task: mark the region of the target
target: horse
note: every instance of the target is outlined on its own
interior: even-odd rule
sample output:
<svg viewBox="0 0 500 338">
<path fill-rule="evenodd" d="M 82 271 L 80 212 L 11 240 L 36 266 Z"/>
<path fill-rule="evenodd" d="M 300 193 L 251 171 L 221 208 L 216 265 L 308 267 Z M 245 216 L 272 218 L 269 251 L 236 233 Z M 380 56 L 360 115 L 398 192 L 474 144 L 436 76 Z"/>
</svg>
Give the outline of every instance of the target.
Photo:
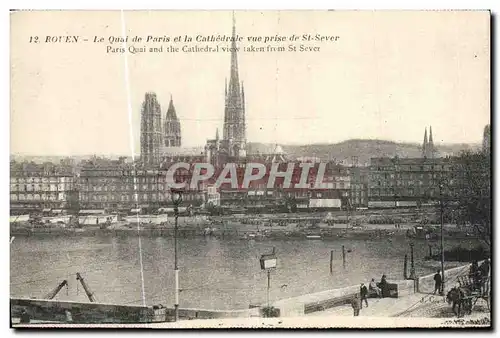
<svg viewBox="0 0 500 338">
<path fill-rule="evenodd" d="M 454 287 L 447 294 L 446 299 L 448 304 L 452 304 L 452 309 L 455 315 L 460 317 L 462 312 L 462 305 L 464 311 L 468 314 L 472 314 L 472 300 L 465 297 L 470 296 L 471 292 L 468 288 Z M 458 304 L 458 312 L 456 308 Z"/>
</svg>

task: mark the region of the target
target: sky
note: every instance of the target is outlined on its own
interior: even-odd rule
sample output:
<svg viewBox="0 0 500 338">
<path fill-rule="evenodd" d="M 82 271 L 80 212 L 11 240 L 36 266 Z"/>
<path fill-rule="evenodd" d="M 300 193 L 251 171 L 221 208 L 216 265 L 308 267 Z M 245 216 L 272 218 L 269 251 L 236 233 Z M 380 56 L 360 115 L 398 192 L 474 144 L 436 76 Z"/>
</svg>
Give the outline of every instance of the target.
<svg viewBox="0 0 500 338">
<path fill-rule="evenodd" d="M 355 138 L 385 139 L 400 142 L 422 142 L 425 127 L 432 126 L 435 143 L 480 143 L 485 124 L 490 123 L 490 18 L 488 12 L 444 11 L 403 12 L 395 11 L 265 11 L 236 11 L 235 16 L 237 33 L 243 36 L 286 36 L 307 34 L 339 37 L 336 42 L 295 42 L 296 49 L 301 45 L 321 47 L 318 52 L 240 52 L 238 56 L 240 80 L 244 82 L 245 91 L 248 141 L 287 144 L 334 143 Z M 42 11 L 11 13 L 11 88 L 10 145 L 12 154 L 49 155 L 139 155 L 140 111 L 145 92 L 156 92 L 165 116 L 171 94 L 181 123 L 183 147 L 202 147 L 207 139 L 214 138 L 216 127 L 222 132 L 224 105 L 224 84 L 230 69 L 230 54 L 226 52 L 210 53 L 107 53 L 108 37 L 139 36 L 185 36 L 231 34 L 232 13 L 227 11 L 134 11 L 122 13 L 118 11 Z M 45 43 L 46 36 L 61 36 L 76 35 L 89 41 L 74 43 Z M 162 44 L 180 47 L 184 45 L 215 46 L 215 43 L 170 43 Z M 270 43 L 251 43 L 245 40 L 238 47 L 266 46 Z M 125 46 L 150 47 L 159 45 L 129 42 Z M 105 38 L 105 43 L 93 43 L 95 36 Z M 38 36 L 40 43 L 29 43 L 30 36 Z M 114 43 L 111 47 L 123 47 L 122 43 Z M 289 41 L 278 45 L 289 46 Z"/>
</svg>

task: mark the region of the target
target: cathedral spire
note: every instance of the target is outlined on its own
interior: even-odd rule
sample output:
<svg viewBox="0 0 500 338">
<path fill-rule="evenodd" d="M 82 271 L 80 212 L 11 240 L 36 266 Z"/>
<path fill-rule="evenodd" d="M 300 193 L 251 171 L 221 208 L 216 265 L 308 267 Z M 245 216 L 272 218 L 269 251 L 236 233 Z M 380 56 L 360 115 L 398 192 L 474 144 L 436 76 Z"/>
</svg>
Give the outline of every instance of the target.
<svg viewBox="0 0 500 338">
<path fill-rule="evenodd" d="M 170 100 L 165 119 L 163 127 L 164 133 L 164 142 L 165 146 L 170 147 L 181 147 L 181 129 L 180 122 L 177 117 L 175 107 L 173 101 L 172 95 L 170 95 Z"/>
<path fill-rule="evenodd" d="M 230 156 L 244 156 L 246 148 L 245 114 L 244 107 L 244 94 L 243 85 L 239 79 L 237 54 L 238 52 L 237 42 L 239 38 L 236 33 L 235 14 L 233 11 L 232 37 L 231 40 L 230 70 L 229 83 L 226 84 L 226 91 L 223 135 L 223 140 L 229 141 L 227 151 Z"/>
<path fill-rule="evenodd" d="M 228 93 L 227 80 L 227 76 L 225 79 L 225 99 L 227 103 Z"/>
<path fill-rule="evenodd" d="M 173 99 L 171 93 L 170 96 L 170 100 L 166 115 L 166 118 L 169 119 L 173 120 L 177 120 L 176 111 L 173 103 Z"/>
<path fill-rule="evenodd" d="M 426 157 L 427 153 L 428 142 L 427 133 L 427 128 L 425 128 L 424 139 L 422 149 L 422 157 Z"/>
<path fill-rule="evenodd" d="M 430 126 L 429 142 L 428 145 L 428 157 L 434 158 L 434 156 L 436 152 L 433 141 L 432 126 Z"/>
<path fill-rule="evenodd" d="M 231 62 L 229 87 L 229 91 L 230 95 L 239 92 L 239 84 L 238 63 L 237 56 L 236 33 L 236 28 L 234 10 L 233 13 L 233 23 L 232 30 L 231 53 Z"/>
</svg>

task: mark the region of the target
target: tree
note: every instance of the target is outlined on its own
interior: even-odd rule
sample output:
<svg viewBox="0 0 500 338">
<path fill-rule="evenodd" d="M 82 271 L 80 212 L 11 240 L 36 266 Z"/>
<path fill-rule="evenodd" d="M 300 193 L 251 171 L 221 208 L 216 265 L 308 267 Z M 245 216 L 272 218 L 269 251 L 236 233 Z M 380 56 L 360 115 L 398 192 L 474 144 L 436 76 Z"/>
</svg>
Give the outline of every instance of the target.
<svg viewBox="0 0 500 338">
<path fill-rule="evenodd" d="M 473 226 L 478 237 L 482 241 L 491 249 L 491 158 L 489 152 L 476 152 L 466 151 L 457 157 L 453 170 L 452 181 L 450 182 L 452 187 L 453 199 L 455 202 L 457 216 L 462 223 L 468 223 Z"/>
</svg>

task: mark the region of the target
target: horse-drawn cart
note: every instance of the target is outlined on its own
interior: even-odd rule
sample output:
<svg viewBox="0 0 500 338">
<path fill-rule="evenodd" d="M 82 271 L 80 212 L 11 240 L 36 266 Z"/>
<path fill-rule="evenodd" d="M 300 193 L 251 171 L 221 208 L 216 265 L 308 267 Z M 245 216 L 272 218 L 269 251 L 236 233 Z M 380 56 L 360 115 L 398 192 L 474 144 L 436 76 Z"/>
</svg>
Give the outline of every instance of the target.
<svg viewBox="0 0 500 338">
<path fill-rule="evenodd" d="M 480 298 L 486 302 L 489 312 L 491 309 L 491 297 L 490 278 L 488 275 L 481 278 L 474 278 L 470 276 L 459 276 L 457 279 L 459 285 L 450 290 L 447 295 L 447 300 L 449 304 L 452 304 L 452 310 L 458 317 L 462 317 L 465 314 L 471 314 L 474 307 Z"/>
</svg>

